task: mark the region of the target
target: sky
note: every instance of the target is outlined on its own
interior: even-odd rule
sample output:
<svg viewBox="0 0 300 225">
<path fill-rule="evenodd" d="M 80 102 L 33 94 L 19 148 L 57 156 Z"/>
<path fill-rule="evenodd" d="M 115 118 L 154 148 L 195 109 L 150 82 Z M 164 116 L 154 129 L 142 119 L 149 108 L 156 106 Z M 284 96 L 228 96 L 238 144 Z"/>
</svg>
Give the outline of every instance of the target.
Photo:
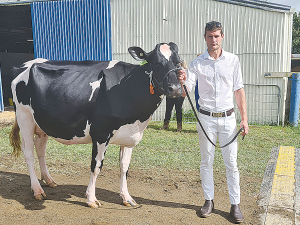
<svg viewBox="0 0 300 225">
<path fill-rule="evenodd" d="M 286 5 L 291 6 L 291 8 L 296 8 L 295 12 L 298 12 L 299 14 L 300 10 L 300 0 L 268 0 L 268 2 L 276 3 Z"/>
</svg>

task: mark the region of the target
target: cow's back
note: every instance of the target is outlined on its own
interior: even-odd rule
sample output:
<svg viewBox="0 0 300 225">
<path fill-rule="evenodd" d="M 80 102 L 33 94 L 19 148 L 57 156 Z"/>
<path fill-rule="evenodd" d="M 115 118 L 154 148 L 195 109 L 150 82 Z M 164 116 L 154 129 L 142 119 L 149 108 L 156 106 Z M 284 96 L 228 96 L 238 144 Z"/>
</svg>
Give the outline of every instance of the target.
<svg viewBox="0 0 300 225">
<path fill-rule="evenodd" d="M 28 82 L 21 79 L 16 85 L 16 94 L 19 102 L 25 105 L 30 105 L 33 110 L 33 115 L 36 122 L 41 129 L 47 134 L 51 136 L 66 139 L 71 139 L 75 136 L 80 137 L 85 136 L 84 131 L 88 121 L 92 116 L 93 109 L 95 108 L 95 101 L 98 89 L 93 89 L 92 84 L 101 78 L 101 73 L 109 64 L 109 62 L 86 61 L 80 62 L 56 61 L 48 61 L 46 62 L 33 64 L 29 72 Z"/>
</svg>

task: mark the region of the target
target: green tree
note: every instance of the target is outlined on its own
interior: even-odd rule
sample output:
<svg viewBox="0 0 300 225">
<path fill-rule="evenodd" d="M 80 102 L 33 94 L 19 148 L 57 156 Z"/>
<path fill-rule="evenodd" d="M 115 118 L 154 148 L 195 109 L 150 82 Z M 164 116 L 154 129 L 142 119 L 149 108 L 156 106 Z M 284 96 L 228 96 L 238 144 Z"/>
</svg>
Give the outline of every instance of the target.
<svg viewBox="0 0 300 225">
<path fill-rule="evenodd" d="M 299 11 L 298 15 L 296 11 L 293 16 L 293 23 L 292 40 L 292 54 L 300 54 L 300 13 Z"/>
</svg>

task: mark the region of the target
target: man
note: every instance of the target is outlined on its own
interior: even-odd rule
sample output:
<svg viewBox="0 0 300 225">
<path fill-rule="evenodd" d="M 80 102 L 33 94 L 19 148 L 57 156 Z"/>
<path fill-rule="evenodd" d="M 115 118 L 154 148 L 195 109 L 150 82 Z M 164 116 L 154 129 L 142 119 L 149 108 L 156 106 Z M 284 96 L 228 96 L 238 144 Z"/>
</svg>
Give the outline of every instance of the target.
<svg viewBox="0 0 300 225">
<path fill-rule="evenodd" d="M 240 64 L 237 56 L 222 49 L 221 44 L 224 37 L 222 26 L 219 22 L 212 21 L 206 24 L 204 37 L 207 44 L 207 49 L 205 53 L 199 56 L 191 62 L 187 75 L 184 70 L 180 70 L 179 75 L 182 85 L 184 82 L 189 92 L 198 82 L 198 89 L 199 97 L 198 102 L 200 106 L 199 113 L 200 121 L 211 140 L 215 143 L 219 139 L 220 146 L 225 145 L 233 138 L 237 131 L 235 115 L 233 109 L 233 93 L 234 93 L 241 117 L 240 127 L 245 129 L 241 135 L 246 135 L 249 129 L 247 119 L 245 94 L 243 86 Z M 201 210 L 201 217 L 208 217 L 212 212 L 214 208 L 214 192 L 213 167 L 215 148 L 208 140 L 205 136 L 199 124 L 197 126 L 201 156 L 201 161 L 200 172 L 205 200 L 205 202 Z M 239 206 L 240 202 L 240 196 L 239 173 L 237 166 L 237 140 L 226 147 L 222 148 L 222 154 L 226 169 L 226 173 L 231 206 L 230 215 L 237 224 L 243 222 L 244 218 Z"/>
</svg>

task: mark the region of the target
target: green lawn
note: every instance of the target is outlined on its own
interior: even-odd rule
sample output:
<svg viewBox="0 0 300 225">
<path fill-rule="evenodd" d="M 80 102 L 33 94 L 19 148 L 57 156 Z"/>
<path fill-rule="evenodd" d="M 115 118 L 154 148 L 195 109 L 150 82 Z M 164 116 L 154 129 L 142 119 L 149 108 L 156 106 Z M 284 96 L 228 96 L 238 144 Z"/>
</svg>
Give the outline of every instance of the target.
<svg viewBox="0 0 300 225">
<path fill-rule="evenodd" d="M 176 123 L 171 123 L 169 131 L 159 130 L 163 122 L 151 122 L 147 129 L 145 130 L 143 139 L 134 149 L 130 167 L 133 168 L 157 169 L 180 170 L 186 171 L 191 170 L 199 170 L 200 160 L 200 154 L 196 129 L 196 124 L 183 124 L 183 132 L 179 133 L 175 132 L 176 128 Z M 287 126 L 286 127 L 274 126 L 250 126 L 250 131 L 243 142 L 240 136 L 238 139 L 239 147 L 238 163 L 241 175 L 251 177 L 262 178 L 271 149 L 278 146 L 291 146 L 300 147 L 299 134 L 300 136 L 300 128 Z M 85 165 L 90 165 L 91 153 L 91 145 L 78 145 L 66 146 L 51 139 L 48 143 L 47 156 L 48 165 L 60 163 L 66 164 L 69 162 Z M 110 145 L 105 156 L 104 165 L 110 167 L 118 167 L 119 159 L 119 146 Z M 10 148 L 8 137 L 11 127 L 6 127 L 0 131 L 0 157 L 10 155 L 12 149 Z M 222 159 L 221 150 L 217 147 L 215 158 L 215 171 L 222 175 L 225 171 Z"/>
</svg>

